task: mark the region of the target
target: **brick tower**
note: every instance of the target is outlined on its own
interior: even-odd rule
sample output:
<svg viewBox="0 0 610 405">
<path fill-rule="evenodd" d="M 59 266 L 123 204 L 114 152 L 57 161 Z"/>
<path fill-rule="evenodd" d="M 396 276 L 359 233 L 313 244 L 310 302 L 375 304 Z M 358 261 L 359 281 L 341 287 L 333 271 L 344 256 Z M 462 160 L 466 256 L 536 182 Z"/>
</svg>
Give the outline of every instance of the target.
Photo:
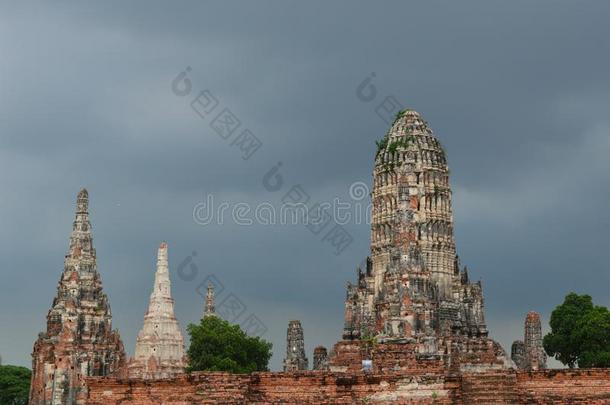
<svg viewBox="0 0 610 405">
<path fill-rule="evenodd" d="M 144 318 L 144 324 L 137 337 L 134 359 L 129 363 L 129 376 L 134 377 L 152 379 L 168 378 L 184 372 L 185 364 L 184 341 L 180 327 L 174 313 L 174 301 L 171 295 L 171 288 L 168 263 L 168 243 L 162 242 L 158 249 L 156 271 L 153 290 L 150 297 L 149 306 Z"/>
<path fill-rule="evenodd" d="M 284 371 L 289 371 L 308 370 L 308 360 L 305 353 L 303 329 L 299 320 L 291 320 L 287 330 L 287 342 L 286 357 L 284 360 Z"/>
<path fill-rule="evenodd" d="M 524 341 L 525 353 L 525 365 L 527 369 L 533 370 L 546 369 L 546 354 L 543 348 L 542 341 L 542 336 L 540 316 L 537 312 L 531 311 L 527 315 L 525 321 Z"/>
<path fill-rule="evenodd" d="M 470 283 L 467 269 L 461 269 L 455 246 L 449 172 L 445 152 L 427 124 L 418 113 L 412 110 L 404 110 L 399 113 L 391 128 L 378 145 L 373 173 L 372 202 L 371 251 L 365 268 L 358 269 L 358 284 L 348 285 L 345 312 L 344 340 L 374 337 L 385 340 L 437 336 L 453 336 L 486 337 L 487 331 L 483 311 L 483 297 L 480 283 Z"/>
<path fill-rule="evenodd" d="M 96 252 L 93 246 L 93 241 L 88 213 L 88 192 L 84 189 L 78 193 L 75 219 L 69 242 L 69 249 L 64 261 L 64 269 L 57 288 L 57 294 L 47 315 L 47 325 L 46 332 L 42 332 L 35 343 L 32 355 L 32 376 L 30 392 L 30 405 L 41 405 L 75 404 L 86 389 L 83 377 L 108 375 L 119 369 L 125 361 L 124 349 L 118 332 L 112 329 L 111 320 L 111 312 L 107 297 L 102 290 L 102 283 L 96 265 Z"/>
<path fill-rule="evenodd" d="M 518 340 L 513 342 L 512 349 L 511 358 L 518 369 L 527 370 L 537 370 L 546 369 L 546 363 L 547 357 L 542 344 L 542 334 L 540 316 L 536 311 L 530 311 L 526 316 L 524 324 L 524 340 Z"/>
</svg>

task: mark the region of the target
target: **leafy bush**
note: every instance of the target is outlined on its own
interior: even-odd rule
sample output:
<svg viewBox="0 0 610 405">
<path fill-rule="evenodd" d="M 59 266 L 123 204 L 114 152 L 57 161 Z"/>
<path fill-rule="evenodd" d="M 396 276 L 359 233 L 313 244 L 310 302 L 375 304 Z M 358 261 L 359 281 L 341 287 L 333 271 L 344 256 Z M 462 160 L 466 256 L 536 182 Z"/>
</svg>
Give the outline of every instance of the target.
<svg viewBox="0 0 610 405">
<path fill-rule="evenodd" d="M 189 364 L 186 371 L 225 371 L 235 373 L 250 373 L 256 371 L 267 371 L 272 352 L 272 344 L 258 337 L 250 337 L 237 325 L 232 325 L 216 316 L 209 316 L 202 319 L 199 325 L 191 324 L 187 327 L 191 342 L 188 350 Z"/>
<path fill-rule="evenodd" d="M 551 332 L 544 337 L 543 342 L 544 348 L 549 356 L 553 356 L 562 363 L 572 368 L 576 365 L 583 368 L 592 367 L 610 367 L 610 312 L 606 307 L 593 305 L 592 298 L 588 295 L 579 295 L 571 292 L 565 298 L 563 304 L 557 306 L 552 313 L 550 322 Z"/>
<path fill-rule="evenodd" d="M 0 404 L 13 405 L 26 405 L 28 402 L 31 375 L 31 371 L 25 367 L 21 367 L 8 365 L 0 365 Z"/>
</svg>

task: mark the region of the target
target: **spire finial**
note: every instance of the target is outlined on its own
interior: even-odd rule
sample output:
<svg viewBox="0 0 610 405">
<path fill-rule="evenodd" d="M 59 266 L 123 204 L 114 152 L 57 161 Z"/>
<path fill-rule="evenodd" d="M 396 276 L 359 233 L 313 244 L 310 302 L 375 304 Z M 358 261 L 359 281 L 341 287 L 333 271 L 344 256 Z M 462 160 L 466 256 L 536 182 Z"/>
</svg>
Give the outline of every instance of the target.
<svg viewBox="0 0 610 405">
<path fill-rule="evenodd" d="M 161 242 L 158 249 L 157 264 L 153 289 L 150 297 L 148 309 L 144 318 L 144 324 L 138 335 L 135 351 L 134 361 L 129 368 L 129 375 L 139 378 L 150 379 L 166 378 L 175 374 L 182 373 L 184 368 L 184 343 L 182 334 L 174 313 L 174 301 L 171 294 L 171 284 L 168 269 L 168 246 L 166 242 Z"/>
<path fill-rule="evenodd" d="M 209 283 L 207 287 L 206 299 L 204 313 L 204 318 L 210 316 L 215 316 L 215 311 L 214 292 L 214 288 L 212 283 Z"/>
<path fill-rule="evenodd" d="M 88 211 L 88 204 L 89 200 L 88 191 L 84 188 L 82 188 L 79 192 L 77 198 L 77 214 L 80 213 L 87 213 Z"/>
<path fill-rule="evenodd" d="M 89 199 L 88 191 L 84 188 L 78 192 L 76 203 L 76 211 L 72 231 L 70 238 L 68 253 L 67 257 L 75 259 L 95 257 L 95 251 L 93 248 L 91 230 L 91 225 L 89 221 L 88 207 Z"/>
<path fill-rule="evenodd" d="M 164 241 L 160 243 L 157 254 L 157 273 L 168 273 L 168 243 Z"/>
</svg>

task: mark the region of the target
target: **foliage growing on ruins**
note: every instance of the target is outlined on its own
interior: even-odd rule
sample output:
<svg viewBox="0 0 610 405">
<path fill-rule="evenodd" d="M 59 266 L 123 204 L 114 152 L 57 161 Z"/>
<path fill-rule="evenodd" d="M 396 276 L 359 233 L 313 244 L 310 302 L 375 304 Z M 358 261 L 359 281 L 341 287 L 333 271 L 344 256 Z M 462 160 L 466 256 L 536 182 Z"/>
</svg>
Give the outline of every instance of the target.
<svg viewBox="0 0 610 405">
<path fill-rule="evenodd" d="M 610 312 L 606 307 L 594 305 L 590 296 L 571 293 L 565 297 L 563 304 L 557 306 L 552 313 L 550 322 L 551 332 L 544 337 L 543 343 L 545 350 L 549 356 L 553 356 L 562 363 L 572 368 L 577 365 L 581 368 L 598 367 L 610 367 Z"/>
<path fill-rule="evenodd" d="M 399 147 L 403 147 L 403 148 L 407 147 L 409 143 L 414 141 L 415 140 L 413 136 L 407 136 L 398 139 L 390 143 L 387 148 L 388 152 L 392 153 L 396 151 Z"/>
<path fill-rule="evenodd" d="M 250 373 L 256 371 L 268 371 L 268 364 L 272 354 L 272 344 L 258 337 L 250 337 L 237 325 L 232 325 L 217 316 L 209 316 L 203 318 L 199 324 L 189 324 L 187 328 L 190 338 L 190 346 L 188 350 L 189 364 L 186 371 L 225 371 L 235 373 Z"/>
<path fill-rule="evenodd" d="M 385 149 L 387 145 L 389 140 L 388 135 L 385 136 L 385 137 L 380 140 L 376 141 L 375 142 L 375 143 L 377 147 L 376 153 L 376 157 L 378 156 L 381 151 Z"/>
<path fill-rule="evenodd" d="M 405 109 L 398 111 L 395 117 L 394 123 L 404 116 L 408 109 Z"/>
<path fill-rule="evenodd" d="M 0 365 L 0 404 L 19 405 L 26 405 L 28 402 L 28 398 L 30 386 L 31 371 L 25 367 L 21 367 L 8 365 Z"/>
</svg>

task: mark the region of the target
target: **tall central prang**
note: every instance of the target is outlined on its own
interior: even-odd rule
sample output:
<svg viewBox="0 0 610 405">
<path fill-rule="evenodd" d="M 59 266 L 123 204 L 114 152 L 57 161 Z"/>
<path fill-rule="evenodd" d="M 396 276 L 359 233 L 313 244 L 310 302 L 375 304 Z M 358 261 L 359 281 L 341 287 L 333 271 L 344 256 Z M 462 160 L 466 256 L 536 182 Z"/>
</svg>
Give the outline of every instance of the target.
<svg viewBox="0 0 610 405">
<path fill-rule="evenodd" d="M 378 148 L 373 171 L 371 246 L 371 255 L 367 259 L 365 268 L 358 269 L 358 284 L 348 284 L 345 315 L 344 339 L 350 340 L 374 337 L 387 340 L 427 337 L 453 336 L 486 337 L 487 333 L 483 312 L 483 297 L 480 283 L 469 283 L 467 268 L 461 268 L 455 247 L 449 173 L 445 152 L 427 124 L 418 113 L 412 110 L 404 110 L 398 114 L 394 123 L 383 139 L 377 143 Z"/>
</svg>

